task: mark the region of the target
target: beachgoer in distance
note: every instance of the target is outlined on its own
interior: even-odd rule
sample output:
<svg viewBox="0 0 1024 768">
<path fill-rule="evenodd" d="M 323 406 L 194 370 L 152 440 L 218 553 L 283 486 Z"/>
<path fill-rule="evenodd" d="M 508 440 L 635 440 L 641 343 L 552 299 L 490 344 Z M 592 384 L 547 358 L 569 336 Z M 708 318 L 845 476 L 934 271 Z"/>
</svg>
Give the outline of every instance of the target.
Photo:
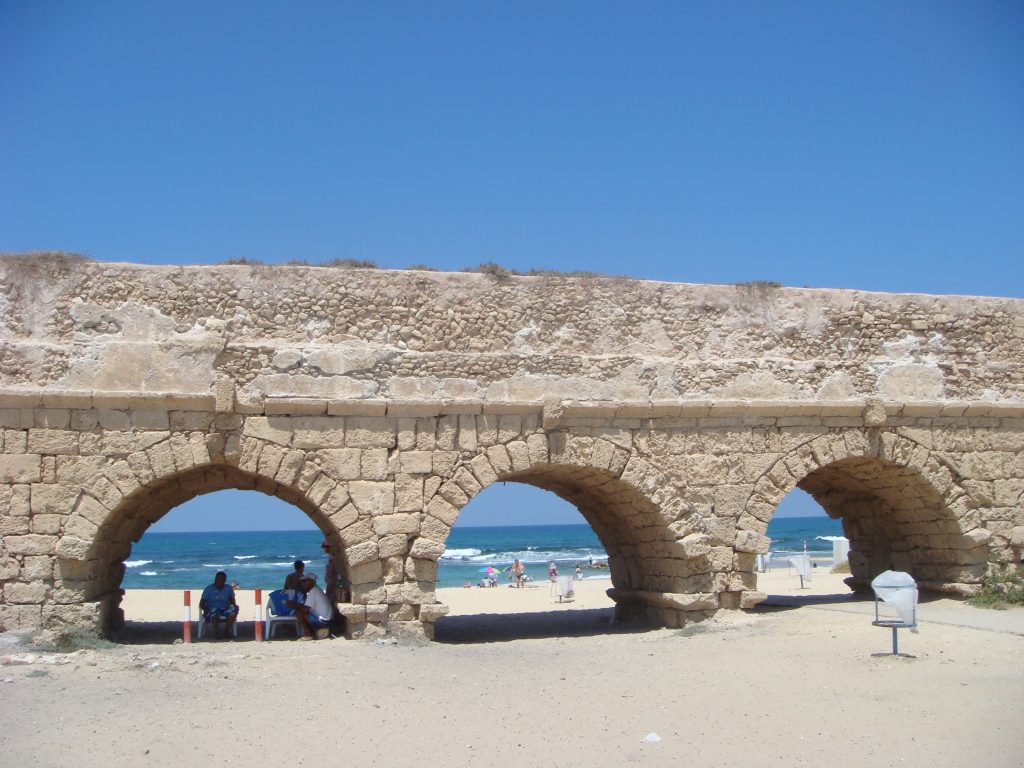
<svg viewBox="0 0 1024 768">
<path fill-rule="evenodd" d="M 299 581 L 300 600 L 287 600 L 285 604 L 295 609 L 295 616 L 302 635 L 297 639 L 306 641 L 326 638 L 328 633 L 328 629 L 333 611 L 333 607 L 325 592 L 316 586 L 316 578 L 315 574 L 304 572 Z"/>
<path fill-rule="evenodd" d="M 523 587 L 523 579 L 525 570 L 523 565 L 519 559 L 515 559 L 512 568 L 512 576 L 514 577 L 517 589 Z"/>
<path fill-rule="evenodd" d="M 204 621 L 210 621 L 213 626 L 215 639 L 222 639 L 230 635 L 231 631 L 239 610 L 237 605 L 233 588 L 227 584 L 227 576 L 225 572 L 220 571 L 215 574 L 214 582 L 206 587 L 203 591 L 199 605 Z M 224 622 L 223 630 L 221 623 Z"/>
<path fill-rule="evenodd" d="M 581 580 L 582 578 L 582 569 L 579 563 L 576 567 L 575 572 L 575 579 L 577 580 Z"/>
<path fill-rule="evenodd" d="M 558 572 L 557 566 L 553 561 L 549 565 L 548 571 L 549 581 L 553 582 L 557 580 Z"/>
<path fill-rule="evenodd" d="M 294 563 L 294 571 L 286 576 L 283 589 L 288 590 L 294 590 L 299 589 L 299 581 L 301 578 L 304 571 L 305 563 L 301 560 L 296 560 Z"/>
</svg>

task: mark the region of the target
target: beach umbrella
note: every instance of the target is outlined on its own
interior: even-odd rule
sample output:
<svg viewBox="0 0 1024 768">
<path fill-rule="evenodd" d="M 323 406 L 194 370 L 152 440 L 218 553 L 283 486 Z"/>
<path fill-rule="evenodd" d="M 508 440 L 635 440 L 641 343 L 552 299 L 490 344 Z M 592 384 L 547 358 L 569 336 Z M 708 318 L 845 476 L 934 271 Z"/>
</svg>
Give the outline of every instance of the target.
<svg viewBox="0 0 1024 768">
<path fill-rule="evenodd" d="M 480 569 L 479 572 L 488 574 L 493 573 L 498 573 L 498 570 L 491 566 L 489 566 Z"/>
</svg>

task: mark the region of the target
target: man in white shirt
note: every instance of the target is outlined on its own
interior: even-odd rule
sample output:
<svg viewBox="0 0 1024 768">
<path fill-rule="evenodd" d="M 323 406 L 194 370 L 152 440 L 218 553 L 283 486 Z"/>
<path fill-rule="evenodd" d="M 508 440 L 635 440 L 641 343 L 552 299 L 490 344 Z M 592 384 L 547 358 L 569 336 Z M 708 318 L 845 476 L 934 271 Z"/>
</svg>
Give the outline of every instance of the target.
<svg viewBox="0 0 1024 768">
<path fill-rule="evenodd" d="M 303 599 L 286 601 L 289 606 L 295 608 L 295 616 L 303 634 L 298 639 L 307 641 L 326 638 L 329 633 L 328 629 L 333 611 L 333 607 L 325 592 L 316 586 L 316 575 L 309 572 L 304 572 L 299 579 L 299 592 Z"/>
</svg>

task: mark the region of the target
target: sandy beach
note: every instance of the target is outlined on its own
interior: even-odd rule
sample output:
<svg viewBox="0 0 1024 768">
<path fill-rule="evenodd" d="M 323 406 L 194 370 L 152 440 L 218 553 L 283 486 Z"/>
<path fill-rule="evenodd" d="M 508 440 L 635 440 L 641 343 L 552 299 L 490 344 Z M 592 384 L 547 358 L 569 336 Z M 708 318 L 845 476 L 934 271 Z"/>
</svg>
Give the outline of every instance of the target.
<svg viewBox="0 0 1024 768">
<path fill-rule="evenodd" d="M 182 645 L 138 635 L 133 643 L 69 654 L 35 654 L 29 663 L 0 666 L 0 702 L 5 720 L 0 749 L 10 764 L 27 766 L 196 765 L 227 749 L 235 762 L 265 761 L 267 751 L 296 752 L 294 734 L 314 745 L 318 760 L 384 766 L 430 762 L 457 766 L 514 761 L 524 765 L 567 766 L 784 764 L 858 768 L 874 763 L 914 766 L 1019 766 L 1019 713 L 1024 705 L 1024 610 L 991 613 L 947 599 L 922 603 L 920 633 L 902 633 L 902 649 L 914 659 L 872 655 L 889 650 L 889 632 L 870 626 L 872 604 L 843 596 L 841 577 L 816 573 L 812 589 L 799 590 L 799 580 L 782 572 L 761 577 L 775 604 L 749 613 L 728 612 L 684 630 L 653 630 L 609 624 L 608 581 L 584 581 L 574 602 L 558 605 L 543 583 L 531 589 L 457 589 L 441 591 L 454 614 L 438 624 L 439 642 L 423 645 L 332 640 L 301 644 L 285 640 L 255 644 L 246 624 L 238 641 Z M 130 618 L 181 620 L 181 594 L 132 591 L 124 602 Z M 6 660 L 25 660 L 24 650 L 8 646 Z M 251 593 L 241 593 L 242 611 L 251 615 Z"/>
</svg>

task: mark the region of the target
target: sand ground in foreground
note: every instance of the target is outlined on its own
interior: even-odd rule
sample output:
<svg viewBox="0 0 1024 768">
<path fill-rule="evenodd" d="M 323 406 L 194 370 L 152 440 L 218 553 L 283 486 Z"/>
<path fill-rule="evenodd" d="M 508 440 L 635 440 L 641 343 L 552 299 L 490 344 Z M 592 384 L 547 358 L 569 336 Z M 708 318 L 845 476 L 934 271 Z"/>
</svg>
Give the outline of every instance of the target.
<svg viewBox="0 0 1024 768">
<path fill-rule="evenodd" d="M 810 765 L 837 768 L 871 765 L 929 766 L 1020 766 L 1020 713 L 1024 707 L 1024 610 L 1004 614 L 1005 631 L 977 630 L 977 608 L 942 600 L 945 623 L 922 622 L 919 634 L 903 633 L 903 649 L 917 658 L 874 657 L 888 647 L 888 632 L 871 626 L 863 603 L 848 607 L 816 576 L 817 598 L 805 591 L 797 608 L 769 607 L 750 613 L 727 612 L 687 630 L 648 630 L 610 625 L 607 607 L 551 607 L 544 584 L 533 590 L 452 590 L 443 595 L 460 613 L 486 599 L 487 614 L 452 616 L 455 638 L 422 646 L 344 641 L 212 642 L 192 645 L 138 644 L 59 657 L 68 663 L 0 666 L 0 706 L 6 727 L 0 731 L 0 751 L 6 764 L 22 766 L 189 766 L 267 762 L 268 750 L 313 764 L 373 765 L 674 766 Z M 540 600 L 539 613 L 517 613 Z M 180 620 L 180 595 L 171 617 Z M 661 741 L 643 742 L 653 732 Z"/>
</svg>

